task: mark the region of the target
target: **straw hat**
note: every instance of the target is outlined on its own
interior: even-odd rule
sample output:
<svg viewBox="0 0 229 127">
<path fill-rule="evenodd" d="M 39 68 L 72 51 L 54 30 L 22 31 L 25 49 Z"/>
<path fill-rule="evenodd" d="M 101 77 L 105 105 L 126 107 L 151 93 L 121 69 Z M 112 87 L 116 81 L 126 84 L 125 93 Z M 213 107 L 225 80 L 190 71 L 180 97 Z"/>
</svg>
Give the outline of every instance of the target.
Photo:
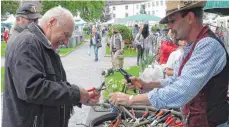
<svg viewBox="0 0 229 127">
<path fill-rule="evenodd" d="M 166 16 L 162 19 L 161 19 L 160 23 L 163 24 L 167 24 L 168 22 L 168 16 L 180 11 L 186 10 L 199 7 L 204 7 L 206 3 L 206 1 L 184 1 L 186 0 L 180 1 L 173 1 L 167 0 L 166 3 L 167 8 L 166 12 Z"/>
</svg>

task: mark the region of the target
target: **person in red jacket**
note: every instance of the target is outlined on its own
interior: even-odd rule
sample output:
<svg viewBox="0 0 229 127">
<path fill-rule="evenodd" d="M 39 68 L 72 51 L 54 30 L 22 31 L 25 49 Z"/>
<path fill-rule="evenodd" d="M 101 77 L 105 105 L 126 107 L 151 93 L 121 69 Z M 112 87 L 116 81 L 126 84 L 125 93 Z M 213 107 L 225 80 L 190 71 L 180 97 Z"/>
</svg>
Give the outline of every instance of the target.
<svg viewBox="0 0 229 127">
<path fill-rule="evenodd" d="M 160 56 L 159 59 L 159 63 L 162 64 L 166 64 L 170 54 L 177 49 L 177 45 L 173 42 L 173 39 L 171 39 L 173 35 L 171 31 L 172 30 L 169 30 L 168 35 L 163 39 L 162 39 L 161 43 L 161 47 L 159 49 Z"/>
<path fill-rule="evenodd" d="M 9 31 L 7 27 L 6 28 L 5 26 L 4 31 L 3 38 L 4 36 L 4 41 L 7 43 L 9 36 Z"/>
</svg>

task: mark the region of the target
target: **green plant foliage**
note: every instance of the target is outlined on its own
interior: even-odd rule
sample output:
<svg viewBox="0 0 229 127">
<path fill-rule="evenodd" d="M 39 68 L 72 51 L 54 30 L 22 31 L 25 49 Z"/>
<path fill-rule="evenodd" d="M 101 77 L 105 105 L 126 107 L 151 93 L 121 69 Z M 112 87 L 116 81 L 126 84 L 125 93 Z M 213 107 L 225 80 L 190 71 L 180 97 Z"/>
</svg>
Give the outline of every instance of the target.
<svg viewBox="0 0 229 127">
<path fill-rule="evenodd" d="M 147 69 L 148 65 L 152 65 L 152 63 L 155 59 L 155 57 L 153 56 L 147 56 L 149 57 L 144 60 L 141 60 L 140 63 L 140 70 L 142 73 L 145 69 L 146 67 Z"/>
<path fill-rule="evenodd" d="M 114 75 L 111 75 L 105 78 L 105 82 L 106 86 L 110 91 L 111 92 L 122 92 L 133 95 L 136 94 L 134 91 L 128 90 L 127 89 L 124 83 L 125 83 L 125 81 L 123 75 L 119 72 L 115 72 Z M 134 76 L 138 77 L 139 75 L 140 68 L 137 66 L 133 66 L 126 70 L 129 74 L 130 74 Z M 107 91 L 105 89 L 104 93 L 104 97 L 105 99 L 109 99 L 109 95 Z"/>
<path fill-rule="evenodd" d="M 167 29 L 168 28 L 167 24 L 159 24 L 159 28 L 163 29 Z"/>
<path fill-rule="evenodd" d="M 11 14 L 16 14 L 16 11 L 19 7 L 19 1 L 1 1 L 1 16 L 4 16 L 6 13 L 7 12 Z"/>
<path fill-rule="evenodd" d="M 123 57 L 124 55 L 124 57 L 133 56 L 137 56 L 137 52 L 136 49 L 125 48 L 124 51 Z M 110 47 L 106 46 L 106 55 L 111 55 Z"/>
<path fill-rule="evenodd" d="M 151 32 L 154 32 L 152 33 L 157 32 L 157 29 L 162 30 L 162 29 L 166 29 L 167 28 L 167 24 L 161 24 L 157 25 L 151 27 Z"/>
<path fill-rule="evenodd" d="M 126 40 L 126 44 L 131 42 L 132 38 L 132 32 L 131 28 L 128 27 L 123 25 L 117 24 L 118 25 L 114 25 L 109 29 L 108 33 L 108 37 L 111 37 L 112 33 L 112 27 L 117 27 L 119 31 L 122 36 L 122 38 L 125 42 Z"/>
<path fill-rule="evenodd" d="M 156 30 L 160 28 L 156 25 L 151 27 L 151 31 L 154 33 L 158 31 Z"/>
<path fill-rule="evenodd" d="M 5 52 L 7 44 L 4 40 L 2 43 L 1 41 L 1 56 L 4 57 L 5 57 Z"/>
<path fill-rule="evenodd" d="M 100 19 L 102 12 L 103 14 L 104 6 L 104 1 L 75 1 L 71 0 L 59 1 L 46 0 L 48 1 L 42 1 L 43 10 L 42 12 L 43 14 L 48 10 L 56 6 L 60 6 L 59 5 L 70 10 L 73 14 L 74 15 L 76 15 L 76 12 L 80 12 L 80 17 L 86 21 L 89 22 L 89 21 L 93 21 L 93 22 L 98 19 Z"/>
<path fill-rule="evenodd" d="M 84 27 L 83 30 L 84 31 L 86 32 L 90 30 L 89 29 L 88 27 Z"/>
</svg>

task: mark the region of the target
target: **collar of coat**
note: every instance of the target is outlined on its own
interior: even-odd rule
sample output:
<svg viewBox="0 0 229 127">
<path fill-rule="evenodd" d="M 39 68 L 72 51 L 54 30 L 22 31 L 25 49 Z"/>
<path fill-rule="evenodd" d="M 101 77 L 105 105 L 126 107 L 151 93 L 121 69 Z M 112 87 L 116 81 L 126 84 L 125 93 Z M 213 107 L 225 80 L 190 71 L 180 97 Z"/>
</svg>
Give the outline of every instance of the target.
<svg viewBox="0 0 229 127">
<path fill-rule="evenodd" d="M 43 30 L 36 24 L 35 23 L 31 23 L 28 27 L 29 31 L 32 32 L 39 41 L 41 43 L 47 48 L 50 49 L 52 49 L 51 44 L 51 43 L 44 34 Z"/>
</svg>

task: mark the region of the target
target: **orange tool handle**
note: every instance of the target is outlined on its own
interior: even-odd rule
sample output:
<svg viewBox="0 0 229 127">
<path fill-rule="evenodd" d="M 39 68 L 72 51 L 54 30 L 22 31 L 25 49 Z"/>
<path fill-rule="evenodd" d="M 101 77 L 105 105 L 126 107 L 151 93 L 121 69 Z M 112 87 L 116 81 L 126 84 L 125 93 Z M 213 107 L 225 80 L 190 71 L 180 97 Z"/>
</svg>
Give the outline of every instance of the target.
<svg viewBox="0 0 229 127">
<path fill-rule="evenodd" d="M 141 89 L 142 89 L 142 85 L 139 81 L 135 80 L 132 81 L 132 82 Z"/>
<path fill-rule="evenodd" d="M 177 126 L 184 127 L 183 123 L 180 121 L 176 123 Z"/>
<path fill-rule="evenodd" d="M 114 121 L 116 120 L 113 120 L 110 125 L 109 127 L 114 127 Z"/>
<path fill-rule="evenodd" d="M 184 127 L 183 123 L 180 121 L 178 122 L 177 122 L 173 125 L 170 127 Z"/>
<path fill-rule="evenodd" d="M 157 115 L 156 113 L 156 117 L 161 116 L 162 116 L 164 112 L 161 110 Z"/>
<path fill-rule="evenodd" d="M 147 115 L 148 117 L 149 112 L 147 110 L 142 116 L 142 118 L 146 118 Z"/>
<path fill-rule="evenodd" d="M 172 118 L 172 116 L 170 116 L 166 119 L 165 123 L 167 123 L 168 125 L 168 123 Z"/>
<path fill-rule="evenodd" d="M 174 117 L 171 116 L 169 120 L 168 118 L 165 123 L 168 123 L 166 124 L 170 126 L 175 125 L 175 121 Z"/>
<path fill-rule="evenodd" d="M 118 117 L 116 122 L 114 126 L 115 127 L 119 127 L 120 121 L 121 123 L 121 119 L 122 118 Z"/>
</svg>

